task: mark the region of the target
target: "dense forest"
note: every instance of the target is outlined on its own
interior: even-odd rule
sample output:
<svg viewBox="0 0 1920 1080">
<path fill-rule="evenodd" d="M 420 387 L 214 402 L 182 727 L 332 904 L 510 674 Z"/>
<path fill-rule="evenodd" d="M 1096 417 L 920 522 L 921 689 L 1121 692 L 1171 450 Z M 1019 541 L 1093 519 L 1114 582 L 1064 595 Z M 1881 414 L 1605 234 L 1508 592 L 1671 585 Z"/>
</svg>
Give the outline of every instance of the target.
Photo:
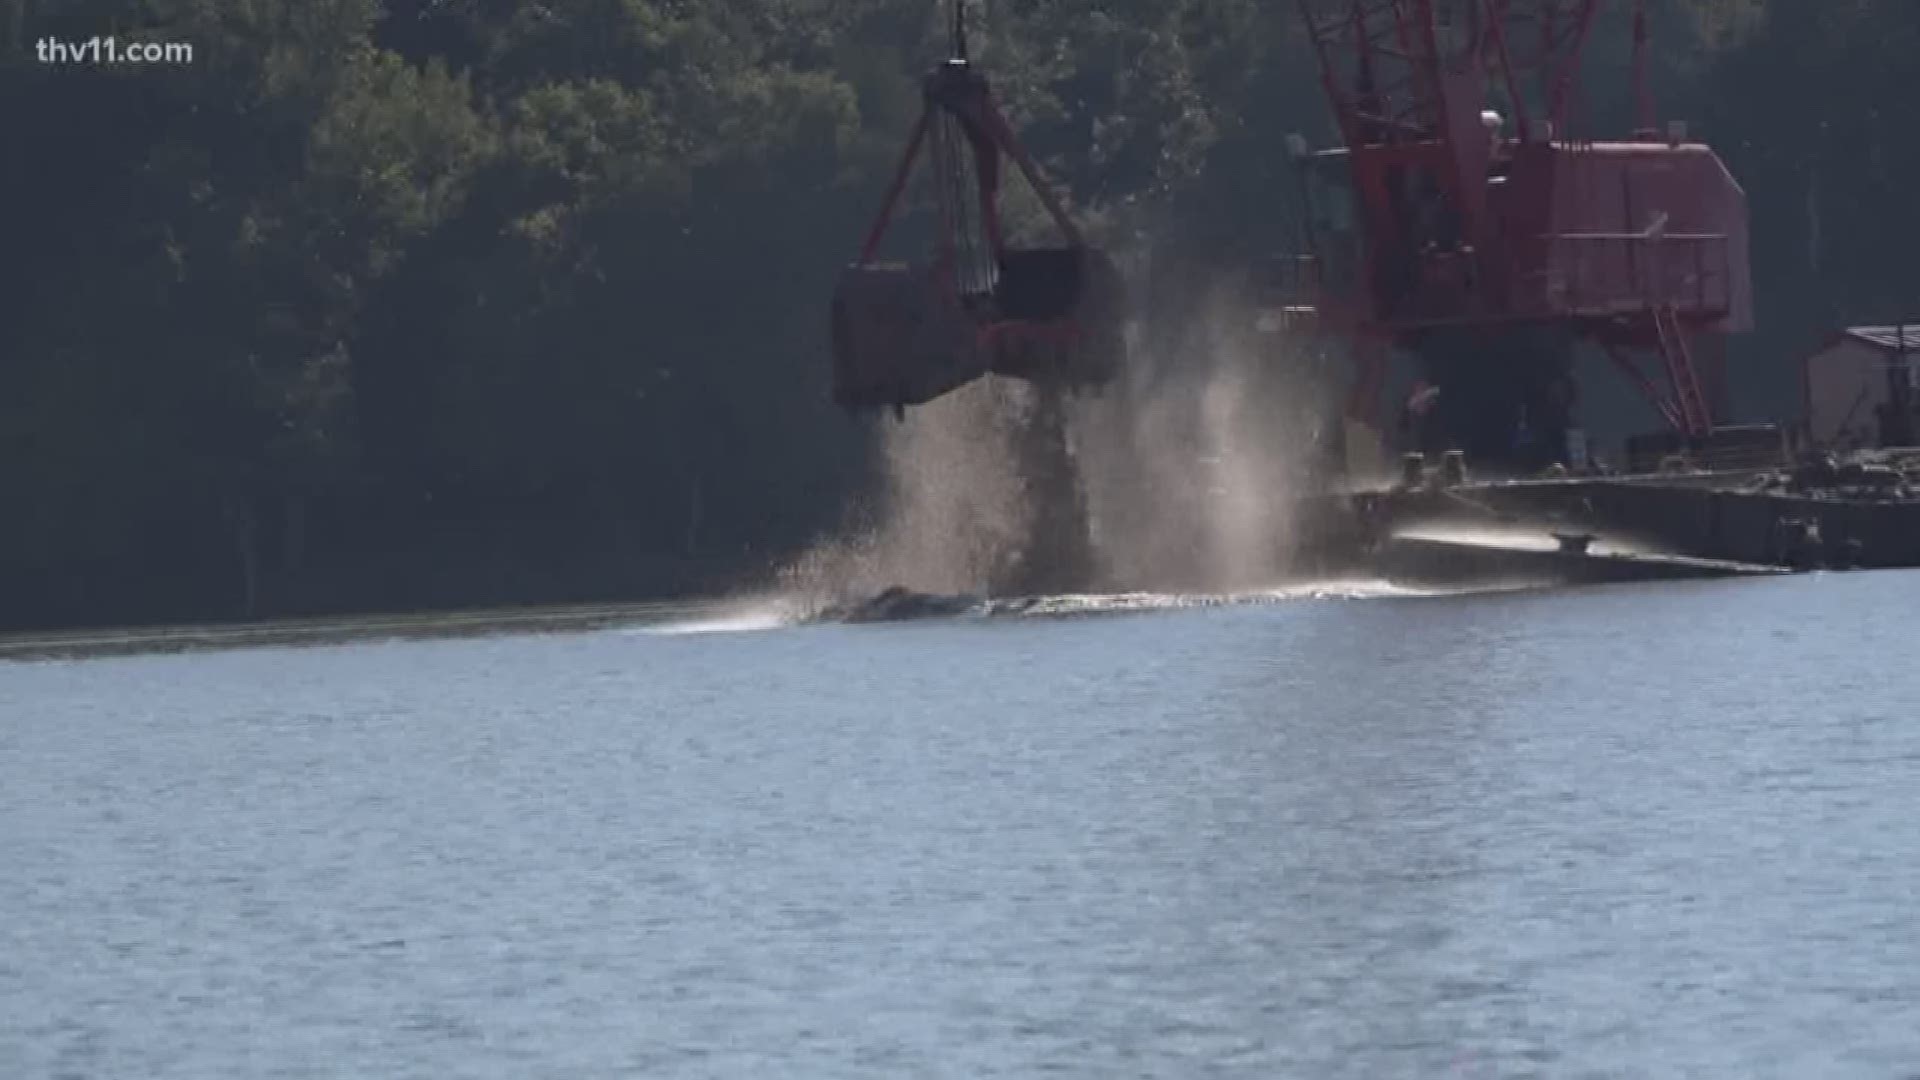
<svg viewBox="0 0 1920 1080">
<path fill-rule="evenodd" d="M 917 108 L 916 78 L 945 46 L 932 0 L 0 0 L 0 470 L 0 628 L 636 596 L 737 581 L 830 524 L 865 469 L 868 431 L 829 406 L 824 307 Z M 1797 354 L 1837 323 L 1905 317 L 1920 298 L 1920 151 L 1907 101 L 1920 81 L 1920 5 L 1910 0 L 1678 0 L 1654 4 L 1659 106 L 1720 148 L 1751 194 L 1762 330 L 1733 354 L 1753 375 L 1743 410 L 1792 410 Z M 1332 139 L 1291 3 L 1256 0 L 989 0 L 977 8 L 975 47 L 1032 147 L 1101 235 L 1164 240 L 1225 257 L 1285 241 L 1285 133 Z M 1624 14 L 1608 10 L 1589 58 L 1582 114 L 1598 134 L 1631 126 Z M 35 42 L 105 35 L 192 45 L 191 63 L 112 66 L 40 63 Z"/>
</svg>

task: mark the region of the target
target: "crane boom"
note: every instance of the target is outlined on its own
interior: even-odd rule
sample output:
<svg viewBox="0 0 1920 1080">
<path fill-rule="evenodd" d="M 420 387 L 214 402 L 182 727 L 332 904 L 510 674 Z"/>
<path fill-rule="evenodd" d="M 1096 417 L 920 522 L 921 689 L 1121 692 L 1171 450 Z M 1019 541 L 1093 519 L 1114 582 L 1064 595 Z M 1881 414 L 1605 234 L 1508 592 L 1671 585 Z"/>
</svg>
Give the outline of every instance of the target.
<svg viewBox="0 0 1920 1080">
<path fill-rule="evenodd" d="M 1710 148 L 1687 140 L 1683 125 L 1655 131 L 1645 81 L 1647 31 L 1643 0 L 1635 0 L 1634 34 L 1637 128 L 1630 139 L 1602 143 L 1570 137 L 1582 59 L 1601 0 L 1297 0 L 1343 147 L 1296 155 L 1323 187 L 1342 188 L 1358 219 L 1349 227 L 1314 219 L 1307 230 L 1318 263 L 1316 308 L 1345 333 L 1421 355 L 1450 405 L 1457 440 L 1497 456 L 1515 428 L 1536 428 L 1571 396 L 1568 356 L 1576 342 L 1657 352 L 1671 375 L 1671 389 L 1655 406 L 1692 436 L 1712 425 L 1712 406 L 1691 368 L 1688 335 L 1749 330 L 1752 316 L 1745 194 Z M 1344 249 L 1353 273 L 1329 272 Z M 1376 387 L 1380 372 L 1368 369 L 1358 384 Z"/>
</svg>

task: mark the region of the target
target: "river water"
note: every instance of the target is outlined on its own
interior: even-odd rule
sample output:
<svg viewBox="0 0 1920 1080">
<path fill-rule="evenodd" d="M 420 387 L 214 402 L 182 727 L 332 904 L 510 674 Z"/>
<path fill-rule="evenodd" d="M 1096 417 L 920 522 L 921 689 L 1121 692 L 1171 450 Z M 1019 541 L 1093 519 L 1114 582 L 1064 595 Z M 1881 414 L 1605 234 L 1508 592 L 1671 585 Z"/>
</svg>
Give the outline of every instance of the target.
<svg viewBox="0 0 1920 1080">
<path fill-rule="evenodd" d="M 1353 595 L 1084 617 L 966 618 L 910 625 L 797 627 L 753 612 L 588 632 L 0 664 L 0 1078 L 1024 1077 L 1911 1077 L 1920 1074 L 1920 681 L 1913 645 L 1920 574 L 1882 574 L 1443 597 Z"/>
</svg>

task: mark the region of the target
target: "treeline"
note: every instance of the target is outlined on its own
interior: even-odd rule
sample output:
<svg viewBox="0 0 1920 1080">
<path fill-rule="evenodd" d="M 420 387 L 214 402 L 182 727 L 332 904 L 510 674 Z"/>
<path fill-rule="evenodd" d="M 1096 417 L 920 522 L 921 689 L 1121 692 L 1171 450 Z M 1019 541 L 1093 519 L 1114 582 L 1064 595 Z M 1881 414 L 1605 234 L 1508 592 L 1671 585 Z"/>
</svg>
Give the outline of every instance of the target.
<svg viewBox="0 0 1920 1080">
<path fill-rule="evenodd" d="M 832 522 L 866 467 L 866 434 L 828 405 L 823 311 L 834 274 L 857 240 L 915 110 L 917 77 L 946 44 L 931 0 L 178 0 L 0 1 L 0 529 L 0 628 L 625 596 L 708 587 L 758 568 Z M 1291 4 L 1246 0 L 998 0 L 978 6 L 974 44 L 1034 149 L 1105 236 L 1158 238 L 1227 257 L 1287 242 L 1285 132 L 1331 135 Z M 1721 145 L 1754 198 L 1765 326 L 1795 340 L 1843 317 L 1883 317 L 1914 295 L 1917 155 L 1904 107 L 1920 56 L 1920 4 L 1897 0 L 1841 4 L 1729 2 L 1657 8 L 1662 102 Z M 187 64 L 103 67 L 39 62 L 36 43 L 98 35 L 191 45 Z M 1600 129 L 1627 125 L 1625 31 L 1611 12 L 1592 57 L 1588 111 Z"/>
</svg>

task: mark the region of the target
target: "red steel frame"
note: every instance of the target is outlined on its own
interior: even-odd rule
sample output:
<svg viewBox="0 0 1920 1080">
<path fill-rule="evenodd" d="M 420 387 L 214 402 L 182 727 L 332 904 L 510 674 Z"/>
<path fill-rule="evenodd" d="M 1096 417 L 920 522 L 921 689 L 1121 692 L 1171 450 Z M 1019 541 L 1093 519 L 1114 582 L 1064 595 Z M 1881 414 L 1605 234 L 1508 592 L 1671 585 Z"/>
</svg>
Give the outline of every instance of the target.
<svg viewBox="0 0 1920 1080">
<path fill-rule="evenodd" d="M 1320 64 L 1321 80 L 1348 148 L 1354 190 L 1364 209 L 1363 282 L 1374 282 L 1387 261 L 1408 259 L 1416 242 L 1392 196 L 1391 174 L 1411 165 L 1429 169 L 1468 237 L 1484 236 L 1484 147 L 1476 152 L 1468 125 L 1478 121 L 1477 108 L 1466 98 L 1493 83 L 1508 95 L 1519 144 L 1564 138 L 1581 55 L 1597 14 L 1597 0 L 1297 0 Z M 1714 422 L 1687 344 L 1688 330 L 1670 296 L 1649 294 L 1644 311 L 1611 314 L 1602 327 L 1562 314 L 1559 320 L 1580 322 L 1584 337 L 1599 340 L 1615 363 L 1673 427 L 1688 436 L 1705 434 Z M 1321 290 L 1317 305 L 1325 329 L 1353 337 L 1358 365 L 1348 411 L 1354 419 L 1377 422 L 1388 343 L 1416 326 L 1384 314 L 1363 298 L 1358 310 Z M 1646 0 L 1634 0 L 1634 65 L 1640 138 L 1651 137 L 1654 112 L 1647 80 Z M 1427 318 L 1419 325 L 1537 322 L 1543 317 L 1522 312 L 1463 310 L 1450 317 Z M 1630 345 L 1659 355 L 1669 389 L 1665 393 L 1624 352 Z M 1526 106 L 1529 87 L 1543 103 L 1538 125 Z M 1611 236 L 1594 238 L 1640 241 L 1652 238 Z"/>
<path fill-rule="evenodd" d="M 965 40 L 956 6 L 956 55 L 928 76 L 923 85 L 923 109 L 897 165 L 880 208 L 864 240 L 859 257 L 860 264 L 872 263 L 887 233 L 921 153 L 942 111 L 959 122 L 975 152 L 975 176 L 987 241 L 995 260 L 1005 255 L 1005 241 L 999 212 L 1000 154 L 1013 161 L 1071 248 L 1085 247 L 1082 235 L 994 102 L 986 80 L 973 71 L 965 55 Z M 1081 341 L 1085 332 L 1075 319 L 1049 321 L 991 320 L 978 324 L 976 331 L 981 348 L 992 348 L 1007 340 L 1037 342 L 1048 347 L 1072 347 Z M 952 221 L 956 212 L 947 184 L 936 184 L 943 229 L 932 267 L 943 288 L 953 289 L 955 261 Z"/>
</svg>

